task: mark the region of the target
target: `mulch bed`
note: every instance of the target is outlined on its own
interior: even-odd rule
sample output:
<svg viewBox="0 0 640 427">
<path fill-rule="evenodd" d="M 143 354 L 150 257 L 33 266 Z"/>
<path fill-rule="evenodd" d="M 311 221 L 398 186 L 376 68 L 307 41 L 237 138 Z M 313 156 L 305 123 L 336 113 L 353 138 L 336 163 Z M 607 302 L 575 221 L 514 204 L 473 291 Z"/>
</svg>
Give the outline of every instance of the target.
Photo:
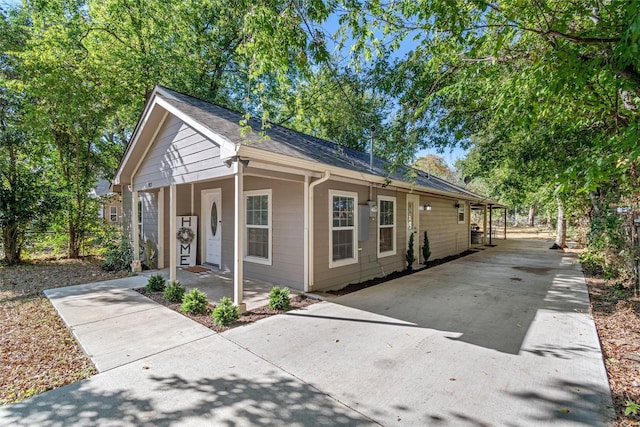
<svg viewBox="0 0 640 427">
<path fill-rule="evenodd" d="M 608 376 L 614 404 L 618 418 L 616 425 L 622 427 L 640 425 L 640 414 L 624 416 L 627 400 L 640 404 L 640 298 L 634 295 L 632 290 L 609 285 L 600 277 L 585 274 L 591 302 L 591 310 L 596 326 L 602 348 L 604 361 Z"/>
<path fill-rule="evenodd" d="M 156 302 L 169 308 L 201 324 L 218 333 L 234 328 L 246 325 L 271 316 L 284 313 L 284 311 L 270 309 L 266 306 L 260 307 L 242 314 L 237 322 L 227 326 L 221 326 L 216 324 L 213 320 L 211 314 L 216 305 L 209 303 L 206 313 L 202 314 L 191 314 L 185 313 L 180 310 L 180 303 L 173 303 L 166 300 L 162 292 L 149 292 L 144 288 L 134 289 Z M 321 301 L 301 295 L 291 297 L 291 310 L 303 308 Z"/>
</svg>

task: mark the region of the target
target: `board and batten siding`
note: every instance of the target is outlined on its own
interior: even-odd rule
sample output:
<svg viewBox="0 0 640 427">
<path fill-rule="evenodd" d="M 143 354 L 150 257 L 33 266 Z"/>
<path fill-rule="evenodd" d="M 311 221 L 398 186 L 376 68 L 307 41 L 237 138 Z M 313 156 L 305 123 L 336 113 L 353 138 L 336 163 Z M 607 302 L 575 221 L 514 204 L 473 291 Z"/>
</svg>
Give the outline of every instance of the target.
<svg viewBox="0 0 640 427">
<path fill-rule="evenodd" d="M 364 224 L 358 225 L 368 227 L 368 240 L 358 242 L 358 262 L 353 264 L 330 268 L 330 262 L 331 252 L 329 246 L 329 234 L 331 230 L 329 222 L 330 210 L 329 190 L 358 193 L 358 205 L 365 205 L 369 197 L 369 187 L 365 185 L 357 185 L 334 181 L 325 182 L 314 189 L 314 260 L 314 285 L 312 290 L 319 290 L 338 289 L 351 283 L 357 283 L 378 277 L 382 277 L 392 272 L 404 270 L 407 266 L 405 261 L 407 225 L 406 220 L 406 193 L 373 187 L 372 199 L 377 201 L 377 196 L 388 196 L 396 198 L 396 254 L 377 258 L 377 244 L 378 224 L 377 220 L 369 220 Z M 356 222 L 359 214 L 356 210 Z"/>
<path fill-rule="evenodd" d="M 136 174 L 133 178 L 133 190 L 140 190 L 164 187 L 169 185 L 200 181 L 217 177 L 228 174 L 229 170 L 220 159 L 220 147 L 199 133 L 175 116 L 169 115 L 158 134 Z"/>
<path fill-rule="evenodd" d="M 461 253 L 469 249 L 470 232 L 469 223 L 469 204 L 463 201 L 459 201 L 465 204 L 465 221 L 462 223 L 458 223 L 458 211 L 455 205 L 458 201 L 453 199 L 442 199 L 425 196 L 421 196 L 420 203 L 423 207 L 428 202 L 431 206 L 431 211 L 421 210 L 420 213 L 419 245 L 417 238 L 415 252 L 420 255 L 421 262 L 423 261 L 421 248 L 424 244 L 424 232 L 427 230 L 431 253 L 430 261 Z"/>
</svg>

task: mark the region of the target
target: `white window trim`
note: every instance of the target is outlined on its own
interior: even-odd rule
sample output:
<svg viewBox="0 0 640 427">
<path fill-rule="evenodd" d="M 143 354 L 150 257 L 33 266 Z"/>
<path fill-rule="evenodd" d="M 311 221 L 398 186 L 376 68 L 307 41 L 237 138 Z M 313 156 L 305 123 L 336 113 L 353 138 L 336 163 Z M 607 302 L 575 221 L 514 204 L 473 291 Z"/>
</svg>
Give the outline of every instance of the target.
<svg viewBox="0 0 640 427">
<path fill-rule="evenodd" d="M 109 207 L 109 221 L 114 223 L 117 222 L 118 222 L 118 217 L 117 206 L 112 205 L 110 206 Z"/>
<path fill-rule="evenodd" d="M 378 195 L 377 200 L 378 209 L 377 226 L 377 257 L 380 258 L 389 256 L 396 255 L 397 251 L 397 207 L 397 202 L 396 197 Z M 380 205 L 380 201 L 389 201 L 393 202 L 393 226 L 381 226 L 380 218 L 382 211 Z M 390 228 L 393 227 L 393 249 L 389 251 L 381 252 L 380 249 L 380 228 Z"/>
<path fill-rule="evenodd" d="M 142 239 L 144 235 L 144 205 L 142 200 L 138 200 L 138 216 L 137 220 L 138 224 L 137 224 L 139 232 L 139 238 Z"/>
<path fill-rule="evenodd" d="M 462 224 L 466 223 L 467 213 L 466 206 L 466 202 L 460 200 L 456 202 L 460 205 L 456 211 L 457 219 L 456 217 L 457 221 L 458 224 Z M 463 213 L 464 216 L 462 221 L 458 218 L 460 218 L 460 213 Z"/>
<path fill-rule="evenodd" d="M 338 190 L 329 190 L 328 206 L 329 222 L 329 249 L 328 253 L 329 263 L 329 268 L 334 268 L 358 263 L 358 193 Z M 340 230 L 353 229 L 353 257 L 334 261 L 333 258 L 333 233 L 334 229 L 333 224 L 333 196 L 344 197 L 349 197 L 354 199 L 354 225 L 351 227 L 336 227 L 335 230 Z"/>
<path fill-rule="evenodd" d="M 244 225 L 245 229 L 244 254 L 244 260 L 248 262 L 265 265 L 272 265 L 272 243 L 273 239 L 272 226 L 272 207 L 273 203 L 272 198 L 272 189 L 264 189 L 262 190 L 256 190 L 246 191 L 243 193 Z M 249 237 L 248 229 L 250 227 L 247 223 L 247 202 L 247 197 L 252 196 L 262 196 L 264 195 L 268 196 L 268 224 L 266 227 L 262 226 L 250 226 L 253 228 L 264 228 L 268 230 L 268 258 L 264 258 L 247 255 L 248 245 L 248 235 Z"/>
</svg>

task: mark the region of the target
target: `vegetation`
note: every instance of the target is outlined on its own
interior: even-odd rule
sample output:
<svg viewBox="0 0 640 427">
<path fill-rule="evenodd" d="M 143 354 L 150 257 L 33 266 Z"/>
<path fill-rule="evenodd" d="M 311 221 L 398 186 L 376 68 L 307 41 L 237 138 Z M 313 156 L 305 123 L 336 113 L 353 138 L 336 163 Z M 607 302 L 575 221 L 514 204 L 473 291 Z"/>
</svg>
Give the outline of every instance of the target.
<svg viewBox="0 0 640 427">
<path fill-rule="evenodd" d="M 422 248 L 423 262 L 426 264 L 428 260 L 431 255 L 430 248 L 427 231 L 424 231 L 424 240 Z"/>
<path fill-rule="evenodd" d="M 191 314 L 201 314 L 206 312 L 207 308 L 207 299 L 206 294 L 196 288 L 194 288 L 189 292 L 184 295 L 182 300 L 181 309 L 183 312 Z"/>
<path fill-rule="evenodd" d="M 409 238 L 408 247 L 405 258 L 407 263 L 407 268 L 408 270 L 412 270 L 412 266 L 413 264 L 416 260 L 414 250 L 414 234 L 416 234 L 412 232 Z"/>
<path fill-rule="evenodd" d="M 269 308 L 273 310 L 280 310 L 284 311 L 290 309 L 291 305 L 290 293 L 288 288 L 273 287 L 269 294 Z"/>
<path fill-rule="evenodd" d="M 104 256 L 105 259 L 103 265 L 103 269 L 110 271 L 130 271 L 133 258 L 133 251 L 130 243 L 125 233 L 120 233 L 116 241 L 112 240 L 106 243 L 106 250 Z"/>
<path fill-rule="evenodd" d="M 167 301 L 178 303 L 183 301 L 183 299 L 186 290 L 184 286 L 178 281 L 171 281 L 164 290 L 164 296 Z"/>
<path fill-rule="evenodd" d="M 215 308 L 212 312 L 212 317 L 215 323 L 220 326 L 226 326 L 231 324 L 237 321 L 240 316 L 239 312 L 238 307 L 234 305 L 232 301 L 227 297 L 223 297 Z"/>
<path fill-rule="evenodd" d="M 166 281 L 161 274 L 155 274 L 150 276 L 145 287 L 147 291 L 152 292 L 163 292 L 165 289 L 165 285 Z"/>
</svg>

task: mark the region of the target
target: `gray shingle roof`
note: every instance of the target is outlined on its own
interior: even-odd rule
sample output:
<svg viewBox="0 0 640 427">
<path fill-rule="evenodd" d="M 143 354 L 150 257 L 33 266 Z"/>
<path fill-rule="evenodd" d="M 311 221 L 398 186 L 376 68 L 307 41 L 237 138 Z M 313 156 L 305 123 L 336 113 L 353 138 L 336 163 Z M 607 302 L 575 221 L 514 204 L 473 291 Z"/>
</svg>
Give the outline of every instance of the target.
<svg viewBox="0 0 640 427">
<path fill-rule="evenodd" d="M 279 154 L 358 172 L 392 179 L 454 194 L 466 199 L 482 199 L 482 197 L 458 186 L 413 168 L 401 166 L 394 169 L 390 162 L 380 157 L 375 157 L 373 170 L 369 169 L 370 157 L 369 153 L 356 150 L 325 140 L 295 131 L 279 125 L 271 124 L 263 131 L 269 138 L 264 138 L 255 131 L 262 129 L 262 122 L 254 118 L 249 120 L 249 124 L 254 131 L 242 137 L 240 123 L 244 118 L 242 114 L 160 86 L 158 95 L 173 106 L 191 117 L 210 130 L 223 136 L 233 143 L 239 143 Z"/>
</svg>

